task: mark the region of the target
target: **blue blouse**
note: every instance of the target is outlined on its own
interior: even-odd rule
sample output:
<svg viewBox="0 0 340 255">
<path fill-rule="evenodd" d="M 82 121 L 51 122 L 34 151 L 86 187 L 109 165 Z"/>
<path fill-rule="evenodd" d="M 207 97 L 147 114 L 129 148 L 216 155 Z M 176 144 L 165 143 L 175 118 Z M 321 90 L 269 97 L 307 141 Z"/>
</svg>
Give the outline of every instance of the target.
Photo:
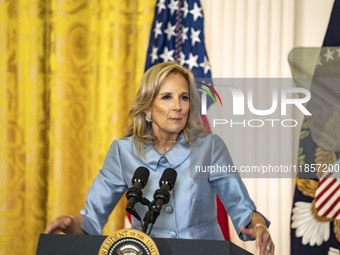
<svg viewBox="0 0 340 255">
<path fill-rule="evenodd" d="M 212 134 L 197 139 L 194 143 L 189 145 L 181 133 L 178 140 L 174 146 L 164 154 L 161 154 L 154 149 L 153 145 L 145 146 L 145 158 L 139 157 L 134 146 L 132 137 L 127 137 L 114 141 L 108 151 L 103 166 L 88 192 L 85 208 L 80 212 L 83 216 L 83 223 L 82 228 L 89 234 L 101 234 L 103 227 L 107 221 L 108 217 L 128 187 L 132 186 L 131 181 L 135 170 L 142 165 L 150 170 L 150 176 L 147 184 L 143 190 L 143 196 L 152 201 L 155 190 L 159 188 L 159 181 L 164 169 L 171 167 L 177 171 L 177 179 L 168 204 L 164 205 L 160 215 L 154 225 L 150 236 L 163 238 L 208 239 L 224 240 L 223 236 L 218 224 L 216 212 L 216 193 L 219 196 L 227 211 L 240 238 L 244 240 L 250 240 L 240 232 L 240 226 L 247 226 L 251 221 L 252 213 L 256 208 L 247 191 L 240 177 L 238 172 L 226 171 L 233 164 L 226 145 L 219 136 Z M 143 218 L 148 208 L 138 203 L 135 207 L 139 215 Z M 141 223 L 132 216 L 132 227 L 141 230 Z"/>
</svg>

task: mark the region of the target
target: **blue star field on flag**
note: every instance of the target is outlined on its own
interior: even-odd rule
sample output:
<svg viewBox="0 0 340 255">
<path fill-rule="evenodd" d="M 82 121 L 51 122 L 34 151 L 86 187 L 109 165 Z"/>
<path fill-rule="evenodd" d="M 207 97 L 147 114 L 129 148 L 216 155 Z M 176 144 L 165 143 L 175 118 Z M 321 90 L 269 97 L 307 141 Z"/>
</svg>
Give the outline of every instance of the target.
<svg viewBox="0 0 340 255">
<path fill-rule="evenodd" d="M 204 42 L 204 34 L 203 11 L 200 1 L 159 0 L 156 5 L 155 16 L 150 35 L 150 40 L 145 68 L 146 69 L 150 68 L 152 65 L 163 62 L 172 61 L 176 61 L 183 66 L 191 70 L 196 78 L 211 78 L 211 70 Z"/>
</svg>

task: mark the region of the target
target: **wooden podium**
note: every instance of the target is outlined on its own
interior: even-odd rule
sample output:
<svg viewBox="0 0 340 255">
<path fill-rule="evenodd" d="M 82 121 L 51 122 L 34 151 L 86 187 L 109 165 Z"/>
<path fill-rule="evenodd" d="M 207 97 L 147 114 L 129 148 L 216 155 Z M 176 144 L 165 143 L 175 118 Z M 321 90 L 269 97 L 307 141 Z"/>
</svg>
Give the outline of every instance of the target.
<svg viewBox="0 0 340 255">
<path fill-rule="evenodd" d="M 39 239 L 37 251 L 36 255 L 97 255 L 102 244 L 107 237 L 98 235 L 58 235 L 60 234 L 53 235 L 41 234 Z M 221 255 L 252 255 L 250 253 L 232 243 L 227 241 L 205 240 L 174 239 L 173 239 L 153 238 L 161 255 L 204 255 L 208 254 Z"/>
</svg>

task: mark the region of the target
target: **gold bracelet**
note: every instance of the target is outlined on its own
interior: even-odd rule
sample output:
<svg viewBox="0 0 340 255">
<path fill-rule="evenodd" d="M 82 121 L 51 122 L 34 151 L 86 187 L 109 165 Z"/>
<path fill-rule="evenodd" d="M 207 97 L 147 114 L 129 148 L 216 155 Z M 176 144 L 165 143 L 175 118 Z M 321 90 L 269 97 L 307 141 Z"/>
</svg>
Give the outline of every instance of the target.
<svg viewBox="0 0 340 255">
<path fill-rule="evenodd" d="M 263 224 L 262 223 L 258 223 L 254 226 L 253 230 L 256 231 L 256 228 L 260 227 L 264 227 L 266 231 L 267 232 L 268 232 L 268 228 Z"/>
</svg>

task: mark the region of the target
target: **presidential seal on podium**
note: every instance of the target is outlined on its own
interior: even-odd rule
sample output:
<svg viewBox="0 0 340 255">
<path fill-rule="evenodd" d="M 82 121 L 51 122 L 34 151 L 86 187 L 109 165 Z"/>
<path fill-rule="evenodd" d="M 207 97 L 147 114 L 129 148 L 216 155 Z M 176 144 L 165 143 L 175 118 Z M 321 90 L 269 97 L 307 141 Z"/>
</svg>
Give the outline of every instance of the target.
<svg viewBox="0 0 340 255">
<path fill-rule="evenodd" d="M 115 232 L 111 235 L 106 238 L 100 247 L 98 255 L 117 255 L 115 254 L 122 255 L 159 255 L 159 252 L 155 243 L 150 236 L 138 230 L 134 229 L 122 229 Z"/>
</svg>

